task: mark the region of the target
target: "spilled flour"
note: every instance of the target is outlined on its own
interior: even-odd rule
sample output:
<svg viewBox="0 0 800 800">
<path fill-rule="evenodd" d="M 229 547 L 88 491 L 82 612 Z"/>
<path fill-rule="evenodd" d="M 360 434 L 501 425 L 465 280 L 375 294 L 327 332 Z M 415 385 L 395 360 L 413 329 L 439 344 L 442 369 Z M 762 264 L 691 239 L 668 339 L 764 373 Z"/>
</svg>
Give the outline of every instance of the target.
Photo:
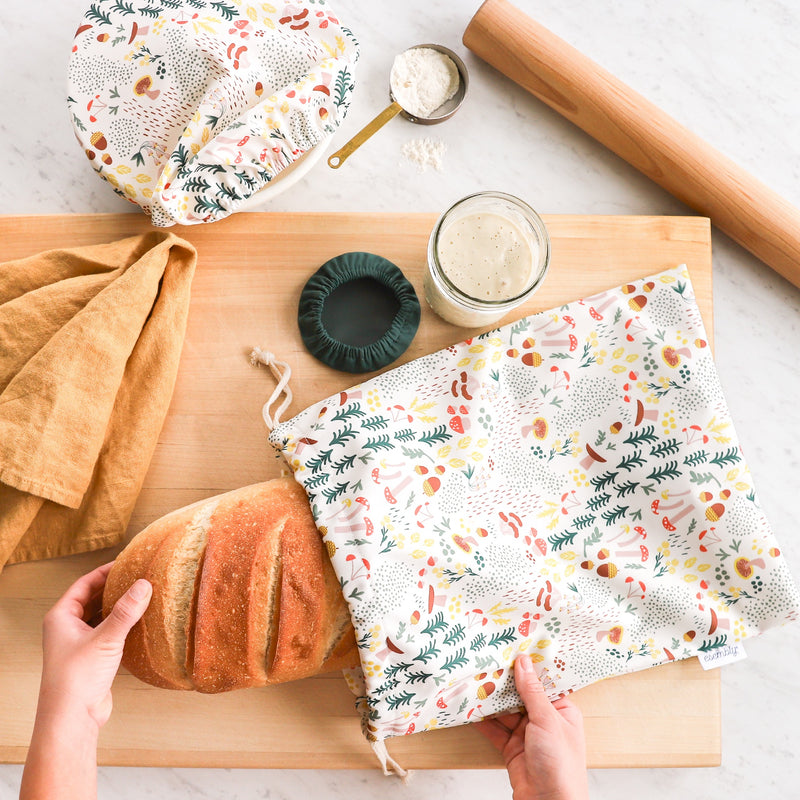
<svg viewBox="0 0 800 800">
<path fill-rule="evenodd" d="M 429 138 L 408 140 L 402 147 L 401 153 L 406 160 L 417 167 L 418 171 L 423 174 L 429 166 L 439 171 L 443 171 L 443 157 L 446 150 L 446 144 L 442 141 Z"/>
</svg>

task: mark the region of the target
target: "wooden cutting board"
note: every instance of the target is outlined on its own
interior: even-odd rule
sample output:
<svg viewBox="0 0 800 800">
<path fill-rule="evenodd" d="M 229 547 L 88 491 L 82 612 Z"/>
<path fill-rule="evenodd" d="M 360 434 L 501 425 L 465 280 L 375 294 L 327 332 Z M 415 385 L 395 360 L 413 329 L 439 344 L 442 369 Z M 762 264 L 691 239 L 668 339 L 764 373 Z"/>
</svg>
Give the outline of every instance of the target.
<svg viewBox="0 0 800 800">
<path fill-rule="evenodd" d="M 167 511 L 210 495 L 277 476 L 281 465 L 267 443 L 260 407 L 274 387 L 266 370 L 251 368 L 247 355 L 254 344 L 269 349 L 292 365 L 295 396 L 289 415 L 361 379 L 323 367 L 304 350 L 296 325 L 297 300 L 306 279 L 327 259 L 350 250 L 366 250 L 386 256 L 403 270 L 421 296 L 428 235 L 436 218 L 432 214 L 238 214 L 214 225 L 175 229 L 197 247 L 199 254 L 186 339 L 174 399 L 129 529 L 130 536 Z M 98 757 L 100 764 L 226 767 L 320 768 L 376 768 L 376 761 L 362 734 L 352 698 L 341 676 L 329 675 L 275 687 L 210 696 L 151 688 L 122 671 L 114 683 L 114 713 L 101 735 Z M 719 671 L 704 672 L 694 659 L 602 682 L 574 695 L 585 716 L 589 767 L 639 767 L 712 766 L 721 763 Z M 712 330 L 710 227 L 706 218 L 545 216 L 553 242 L 551 270 L 543 287 L 516 317 L 555 306 L 686 262 L 708 332 Z M 0 762 L 23 762 L 34 717 L 40 671 L 40 631 L 43 614 L 77 576 L 114 557 L 114 550 L 5 568 L 0 583 Z M 139 214 L 66 216 L 0 217 L 0 262 L 51 249 L 109 241 L 149 230 L 148 220 Z M 407 768 L 502 768 L 502 759 L 471 725 L 390 740 L 390 753 Z M 468 335 L 437 318 L 423 302 L 420 332 L 399 364 L 457 341 Z"/>
</svg>

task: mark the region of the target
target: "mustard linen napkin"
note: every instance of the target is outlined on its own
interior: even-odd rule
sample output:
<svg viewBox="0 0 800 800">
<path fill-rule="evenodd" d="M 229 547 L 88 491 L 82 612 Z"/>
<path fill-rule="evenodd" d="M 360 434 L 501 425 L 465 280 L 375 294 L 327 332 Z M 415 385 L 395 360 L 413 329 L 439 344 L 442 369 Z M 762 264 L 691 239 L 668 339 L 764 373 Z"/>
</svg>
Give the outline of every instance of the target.
<svg viewBox="0 0 800 800">
<path fill-rule="evenodd" d="M 162 427 L 174 387 L 185 329 L 196 253 L 192 245 L 170 234 L 154 232 L 106 244 L 51 251 L 0 265 L 0 569 L 8 563 L 59 556 L 112 546 L 122 539 Z"/>
</svg>

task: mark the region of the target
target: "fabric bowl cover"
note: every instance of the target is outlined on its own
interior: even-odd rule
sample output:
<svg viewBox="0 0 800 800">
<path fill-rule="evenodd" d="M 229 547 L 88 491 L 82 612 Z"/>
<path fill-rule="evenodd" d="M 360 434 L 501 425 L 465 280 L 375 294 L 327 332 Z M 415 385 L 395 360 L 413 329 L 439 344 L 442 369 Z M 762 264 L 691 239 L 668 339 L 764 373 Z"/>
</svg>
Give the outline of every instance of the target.
<svg viewBox="0 0 800 800">
<path fill-rule="evenodd" d="M 798 617 L 798 592 L 760 505 L 723 396 L 687 270 L 681 267 L 530 317 L 408 363 L 317 404 L 274 429 L 269 439 L 282 451 L 307 493 L 349 605 L 360 648 L 362 669 L 349 676 L 360 698 L 365 730 L 371 740 L 474 721 L 521 705 L 510 668 L 519 652 L 529 653 L 553 699 L 600 679 L 710 652 Z"/>
<path fill-rule="evenodd" d="M 347 111 L 353 86 L 353 68 L 360 52 L 352 32 L 342 25 L 325 0 L 269 3 L 239 0 L 92 0 L 77 30 L 69 66 L 69 104 L 75 132 L 95 170 L 120 194 L 150 214 L 154 225 L 191 224 L 220 220 L 321 141 L 332 135 Z"/>
</svg>

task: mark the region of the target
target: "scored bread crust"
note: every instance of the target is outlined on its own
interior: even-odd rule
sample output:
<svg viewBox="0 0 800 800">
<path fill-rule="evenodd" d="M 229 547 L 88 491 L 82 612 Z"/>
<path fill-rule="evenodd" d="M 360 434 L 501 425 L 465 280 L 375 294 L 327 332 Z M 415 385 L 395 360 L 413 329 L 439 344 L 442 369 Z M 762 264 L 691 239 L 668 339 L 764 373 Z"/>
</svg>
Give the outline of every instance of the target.
<svg viewBox="0 0 800 800">
<path fill-rule="evenodd" d="M 189 689 L 212 693 L 297 679 L 325 672 L 359 665 L 354 629 L 337 579 L 312 516 L 305 490 L 290 477 L 238 489 L 178 510 L 154 522 L 134 538 L 117 559 L 109 575 L 104 596 L 104 615 L 137 578 L 146 577 L 153 585 L 153 596 L 148 610 L 126 639 L 123 665 L 138 678 L 162 688 Z"/>
</svg>

